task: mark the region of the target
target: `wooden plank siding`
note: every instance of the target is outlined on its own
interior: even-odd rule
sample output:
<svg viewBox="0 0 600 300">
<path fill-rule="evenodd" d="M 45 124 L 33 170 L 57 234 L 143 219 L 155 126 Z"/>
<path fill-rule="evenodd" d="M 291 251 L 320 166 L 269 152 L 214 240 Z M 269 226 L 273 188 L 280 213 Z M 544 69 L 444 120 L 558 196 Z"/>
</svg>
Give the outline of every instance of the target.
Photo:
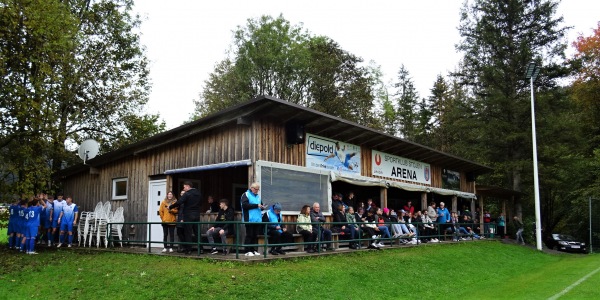
<svg viewBox="0 0 600 300">
<path fill-rule="evenodd" d="M 294 145 L 287 145 L 284 124 L 270 119 L 254 118 L 250 125 L 238 125 L 234 122 L 191 136 L 174 143 L 161 146 L 96 167 L 100 173 L 95 175 L 84 173 L 70 176 L 63 180 L 63 189 L 65 194 L 73 195 L 75 201 L 80 207 L 80 211 L 92 211 L 98 202 L 111 200 L 112 191 L 112 180 L 116 178 L 128 178 L 128 199 L 111 201 L 113 210 L 120 206 L 124 207 L 125 222 L 146 222 L 149 181 L 158 178 L 167 178 L 167 191 L 171 190 L 178 197 L 182 179 L 198 179 L 201 183 L 200 189 L 203 193 L 204 211 L 208 208 L 205 200 L 207 195 L 213 195 L 216 201 L 222 198 L 229 199 L 232 206 L 239 210 L 239 195 L 232 195 L 232 185 L 246 185 L 255 180 L 255 166 L 231 168 L 183 174 L 164 175 L 165 171 L 169 170 L 251 159 L 252 163 L 261 160 L 297 166 L 306 166 L 306 143 Z M 361 176 L 383 178 L 372 175 L 371 149 L 361 145 Z M 441 188 L 441 175 L 443 166 L 431 165 L 431 186 Z M 475 182 L 467 182 L 465 173 L 461 171 L 461 191 L 474 192 Z M 145 237 L 145 229 L 138 225 L 137 237 Z"/>
<path fill-rule="evenodd" d="M 128 199 L 111 201 L 112 210 L 123 205 L 126 222 L 146 222 L 149 182 L 154 176 L 161 175 L 168 170 L 198 166 L 249 159 L 251 127 L 247 126 L 238 126 L 234 125 L 207 132 L 190 138 L 173 146 L 163 146 L 141 154 L 112 162 L 97 168 L 100 174 L 96 175 L 81 173 L 63 180 L 63 190 L 65 194 L 73 195 L 75 203 L 80 206 L 80 211 L 93 211 L 98 202 L 111 200 L 112 192 L 112 181 L 116 178 L 128 178 Z M 218 178 L 229 178 L 233 183 L 247 184 L 247 167 L 207 171 L 210 176 L 204 175 L 199 177 L 202 191 L 210 189 L 209 193 L 214 194 L 216 200 L 223 198 L 231 199 L 231 182 L 224 183 Z M 179 176 L 174 176 L 167 181 L 167 190 L 173 190 L 177 196 L 180 187 L 174 187 Z M 140 230 L 137 236 L 145 236 L 145 230 Z"/>
</svg>

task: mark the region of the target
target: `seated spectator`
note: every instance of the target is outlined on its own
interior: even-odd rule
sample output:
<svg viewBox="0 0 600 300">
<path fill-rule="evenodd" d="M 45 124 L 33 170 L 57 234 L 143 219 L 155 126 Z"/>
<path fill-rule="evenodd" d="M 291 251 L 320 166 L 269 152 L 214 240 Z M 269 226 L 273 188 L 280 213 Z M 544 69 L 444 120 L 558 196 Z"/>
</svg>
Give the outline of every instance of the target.
<svg viewBox="0 0 600 300">
<path fill-rule="evenodd" d="M 327 249 L 334 250 L 331 246 L 332 232 L 328 229 L 322 226 L 326 219 L 320 211 L 320 203 L 315 202 L 311 211 L 310 215 L 311 219 L 311 223 L 313 223 L 313 231 L 318 237 L 322 242 L 329 242 L 325 245 L 320 250 L 326 251 Z M 322 236 L 318 236 L 318 232 L 320 230 Z"/>
<path fill-rule="evenodd" d="M 473 231 L 473 226 L 472 221 L 469 217 L 468 215 L 463 215 L 462 223 L 461 224 L 467 233 L 469 235 L 476 239 L 484 239 L 484 237 L 480 236 Z"/>
<path fill-rule="evenodd" d="M 427 213 L 427 210 L 423 210 L 421 218 L 422 219 L 422 223 L 421 228 L 422 236 L 425 236 L 430 237 L 425 239 L 425 241 L 434 242 L 439 242 L 439 240 L 434 236 L 438 233 L 437 232 L 434 225 L 432 221 Z"/>
<path fill-rule="evenodd" d="M 344 209 L 344 207 L 342 204 L 338 204 L 333 214 L 333 221 L 334 223 L 331 228 L 332 232 L 338 233 L 341 235 L 348 235 L 350 240 L 349 244 L 349 248 L 353 249 L 357 249 L 358 247 L 357 243 L 353 241 L 357 238 L 357 234 L 354 226 L 349 226 Z"/>
<path fill-rule="evenodd" d="M 460 237 L 461 233 L 463 235 L 467 235 L 469 234 L 466 228 L 462 227 L 460 223 L 459 222 L 457 213 L 453 211 L 451 214 L 451 218 L 450 221 L 452 225 L 450 229 L 453 234 L 453 241 L 465 240 L 465 238 L 464 237 Z"/>
<path fill-rule="evenodd" d="M 310 215 L 310 205 L 304 205 L 301 210 L 300 214 L 298 216 L 297 220 L 298 224 L 296 226 L 296 231 L 303 236 L 304 243 L 316 242 L 317 238 L 317 233 L 313 229 L 311 222 Z M 309 253 L 314 253 L 316 249 L 316 244 L 309 244 L 304 247 L 305 251 Z"/>
<path fill-rule="evenodd" d="M 391 238 L 391 235 L 388 227 L 387 227 L 385 218 L 383 216 L 383 210 L 379 207 L 376 212 L 377 212 L 376 221 L 377 219 L 377 226 L 380 232 L 381 232 L 382 238 Z M 382 241 L 379 241 L 378 245 L 379 247 L 383 247 L 384 245 Z"/>
<path fill-rule="evenodd" d="M 234 225 L 230 222 L 234 221 L 234 209 L 228 206 L 229 201 L 226 199 L 221 199 L 219 202 L 219 209 L 218 214 L 215 220 L 215 224 L 206 232 L 208 240 L 212 247 L 211 254 L 217 254 L 218 252 L 217 248 L 214 246 L 215 242 L 214 240 L 215 236 L 219 236 L 223 245 L 223 255 L 228 255 L 227 242 L 227 235 L 233 234 L 234 229 Z"/>
<path fill-rule="evenodd" d="M 359 228 L 359 225 L 356 218 L 356 215 L 352 206 L 351 205 L 348 209 L 348 211 L 346 214 L 346 218 L 349 224 L 349 226 L 353 226 L 356 231 L 358 232 Z"/>
<path fill-rule="evenodd" d="M 287 232 L 287 228 L 281 226 L 282 219 L 281 212 L 282 207 L 280 203 L 276 203 L 271 206 L 267 212 L 263 214 L 262 221 L 265 223 L 269 223 L 267 226 L 267 233 L 269 237 L 268 244 L 274 245 L 287 243 L 291 243 L 293 240 L 293 236 L 291 233 Z M 273 255 L 285 255 L 286 253 L 282 250 L 282 246 L 272 246 L 269 253 Z"/>
<path fill-rule="evenodd" d="M 379 249 L 381 248 L 377 242 L 377 235 L 381 234 L 380 233 L 380 230 L 377 225 L 377 222 L 375 214 L 375 208 L 367 210 L 367 217 L 365 218 L 365 222 L 364 227 L 362 227 L 363 231 L 367 233 L 367 235 L 371 237 L 371 240 L 368 247 L 370 249 Z"/>
<path fill-rule="evenodd" d="M 399 210 L 398 219 L 398 226 L 396 226 L 396 229 L 397 233 L 396 238 L 407 237 L 412 237 L 414 234 L 411 232 L 406 224 L 406 212 L 402 209 L 403 210 Z M 407 241 L 403 241 L 404 244 Z"/>
</svg>

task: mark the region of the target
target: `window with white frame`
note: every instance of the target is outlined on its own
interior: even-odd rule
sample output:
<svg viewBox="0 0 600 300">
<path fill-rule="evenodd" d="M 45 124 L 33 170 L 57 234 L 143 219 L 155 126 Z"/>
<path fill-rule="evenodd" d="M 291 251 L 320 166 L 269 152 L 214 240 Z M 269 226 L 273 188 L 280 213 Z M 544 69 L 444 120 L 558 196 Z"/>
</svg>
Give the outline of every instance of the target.
<svg viewBox="0 0 600 300">
<path fill-rule="evenodd" d="M 116 178 L 112 180 L 112 200 L 126 200 L 128 195 L 128 178 Z"/>
<path fill-rule="evenodd" d="M 321 212 L 328 213 L 330 205 L 328 197 L 331 186 L 329 180 L 329 173 L 317 170 L 297 166 L 261 161 L 257 161 L 261 199 L 264 204 L 271 205 L 277 202 L 282 204 L 282 210 L 286 213 L 299 213 L 303 205 L 309 205 L 312 207 L 313 203 L 318 202 L 322 208 Z"/>
</svg>

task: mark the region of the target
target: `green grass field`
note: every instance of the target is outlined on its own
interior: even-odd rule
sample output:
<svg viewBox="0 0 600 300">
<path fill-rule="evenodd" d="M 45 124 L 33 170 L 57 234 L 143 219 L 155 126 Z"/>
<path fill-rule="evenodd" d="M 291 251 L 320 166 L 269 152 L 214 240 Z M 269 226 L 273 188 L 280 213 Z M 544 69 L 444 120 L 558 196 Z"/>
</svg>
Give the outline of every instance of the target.
<svg viewBox="0 0 600 300">
<path fill-rule="evenodd" d="M 138 299 L 184 299 L 193 298 L 226 299 L 409 299 L 417 298 L 456 299 L 548 299 L 600 267 L 600 255 L 545 254 L 530 248 L 493 241 L 473 242 L 425 245 L 419 247 L 387 249 L 380 251 L 359 251 L 345 254 L 275 261 L 267 263 L 246 264 L 234 262 L 216 262 L 209 259 L 189 259 L 165 256 L 90 251 L 79 249 L 40 249 L 40 255 L 22 255 L 6 250 L 0 251 L 0 298 L 11 299 L 39 298 Z M 597 299 L 600 295 L 597 291 L 600 281 L 599 271 L 559 299 Z"/>
</svg>

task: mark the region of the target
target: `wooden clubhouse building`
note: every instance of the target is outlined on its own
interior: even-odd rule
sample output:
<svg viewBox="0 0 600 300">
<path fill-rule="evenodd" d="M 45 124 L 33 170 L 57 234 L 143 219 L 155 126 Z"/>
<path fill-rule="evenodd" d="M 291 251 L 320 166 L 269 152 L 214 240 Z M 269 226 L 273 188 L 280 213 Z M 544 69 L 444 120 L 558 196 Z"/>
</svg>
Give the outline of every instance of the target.
<svg viewBox="0 0 600 300">
<path fill-rule="evenodd" d="M 261 196 L 264 204 L 282 203 L 284 215 L 296 216 L 303 205 L 319 202 L 325 215 L 331 212 L 331 196 L 333 192 L 347 193 L 351 191 L 356 195 L 355 205 L 370 198 L 379 206 L 400 209 L 409 199 L 417 209 L 425 209 L 430 201 L 444 201 L 451 211 L 483 206 L 482 197 L 477 198 L 476 176 L 492 171 L 489 167 L 470 161 L 369 128 L 279 99 L 263 96 L 94 158 L 83 164 L 63 170 L 58 174 L 65 193 L 73 196 L 81 211 L 92 211 L 99 201 L 111 201 L 113 207 L 124 207 L 125 222 L 160 222 L 157 212 L 159 204 L 165 197 L 168 190 L 178 195 L 184 180 L 191 180 L 202 193 L 207 211 L 206 197 L 211 194 L 215 200 L 227 198 L 236 211 L 240 210 L 240 196 L 254 180 L 261 184 Z M 162 240 L 162 230 L 153 230 L 152 240 Z M 140 237 L 147 236 L 145 226 L 139 226 L 136 235 Z"/>
</svg>

